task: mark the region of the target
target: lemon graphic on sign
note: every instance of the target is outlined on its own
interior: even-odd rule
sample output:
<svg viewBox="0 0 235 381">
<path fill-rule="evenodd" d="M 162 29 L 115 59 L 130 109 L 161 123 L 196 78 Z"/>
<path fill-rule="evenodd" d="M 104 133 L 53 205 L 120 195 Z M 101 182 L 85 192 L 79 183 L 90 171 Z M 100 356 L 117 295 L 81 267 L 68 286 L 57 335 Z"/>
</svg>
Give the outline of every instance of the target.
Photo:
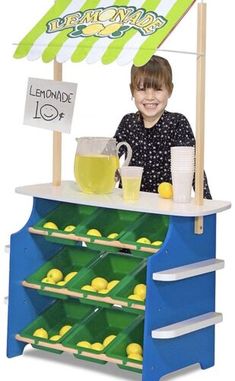
<svg viewBox="0 0 235 381">
<path fill-rule="evenodd" d="M 96 23 L 89 25 L 85 27 L 82 31 L 83 35 L 87 36 L 91 36 L 96 34 L 100 32 L 104 29 L 104 27 L 102 23 Z"/>
<path fill-rule="evenodd" d="M 97 32 L 98 36 L 103 36 L 103 37 L 111 35 L 116 32 L 122 27 L 122 23 L 113 23 L 111 24 L 110 24 L 105 27 L 98 33 Z"/>
</svg>

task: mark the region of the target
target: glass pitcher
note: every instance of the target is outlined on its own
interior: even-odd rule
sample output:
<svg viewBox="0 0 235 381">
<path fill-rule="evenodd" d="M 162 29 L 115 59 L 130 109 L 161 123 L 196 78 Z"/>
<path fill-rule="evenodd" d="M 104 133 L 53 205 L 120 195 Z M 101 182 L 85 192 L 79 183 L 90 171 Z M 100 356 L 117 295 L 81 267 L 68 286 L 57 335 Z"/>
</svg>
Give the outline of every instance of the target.
<svg viewBox="0 0 235 381">
<path fill-rule="evenodd" d="M 117 170 L 119 167 L 118 149 L 124 144 L 127 148 L 127 157 L 123 165 L 128 166 L 132 156 L 132 150 L 129 144 L 125 142 L 121 142 L 117 144 L 115 138 L 93 137 L 76 138 L 77 143 L 77 147 L 74 164 L 74 173 L 76 181 L 80 190 L 85 193 L 91 193 L 102 194 L 111 193 L 115 187 Z"/>
</svg>

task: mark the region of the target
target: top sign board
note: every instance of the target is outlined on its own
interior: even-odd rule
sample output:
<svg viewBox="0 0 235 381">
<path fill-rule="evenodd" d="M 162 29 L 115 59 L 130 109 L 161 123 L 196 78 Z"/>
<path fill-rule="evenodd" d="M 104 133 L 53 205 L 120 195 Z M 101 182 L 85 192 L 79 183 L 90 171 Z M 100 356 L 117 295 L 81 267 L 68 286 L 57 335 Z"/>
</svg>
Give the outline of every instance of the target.
<svg viewBox="0 0 235 381">
<path fill-rule="evenodd" d="M 85 1 L 81 0 L 56 0 L 51 8 L 18 45 L 14 57 L 19 58 L 26 57 L 33 61 L 41 57 L 43 62 L 50 62 L 55 60 L 59 63 L 63 63 L 70 59 L 73 63 L 85 60 L 89 63 L 95 63 L 100 60 L 103 64 L 109 64 L 115 61 L 121 65 L 132 63 L 136 66 L 141 66 L 147 63 L 151 57 L 174 29 L 191 7 L 197 0 L 108 0 Z"/>
<path fill-rule="evenodd" d="M 28 82 L 24 118 L 24 124 L 44 128 L 61 132 L 69 133 L 71 129 L 72 120 L 75 101 L 77 85 L 78 84 L 51 80 L 46 80 L 35 78 L 29 78 Z"/>
</svg>

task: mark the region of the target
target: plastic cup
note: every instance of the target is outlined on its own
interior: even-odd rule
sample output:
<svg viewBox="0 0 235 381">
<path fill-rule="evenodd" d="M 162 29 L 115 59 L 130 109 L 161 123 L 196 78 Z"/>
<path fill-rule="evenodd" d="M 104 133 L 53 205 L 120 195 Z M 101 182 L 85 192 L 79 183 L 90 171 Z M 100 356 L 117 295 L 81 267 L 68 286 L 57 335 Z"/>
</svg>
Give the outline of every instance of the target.
<svg viewBox="0 0 235 381">
<path fill-rule="evenodd" d="M 120 168 L 120 170 L 122 181 L 123 195 L 123 199 L 126 201 L 134 201 L 139 199 L 139 195 L 140 189 L 143 170 L 143 167 L 129 166 L 124 166 Z"/>
<path fill-rule="evenodd" d="M 171 147 L 171 170 L 174 171 L 179 171 L 177 170 L 184 171 L 190 171 L 194 170 L 195 162 L 194 151 L 194 147 L 182 146 L 178 146 L 176 147 Z"/>
<path fill-rule="evenodd" d="M 174 202 L 183 203 L 187 203 L 191 201 L 191 196 L 192 186 L 194 171 L 172 171 L 172 175 L 173 193 L 173 200 Z"/>
</svg>

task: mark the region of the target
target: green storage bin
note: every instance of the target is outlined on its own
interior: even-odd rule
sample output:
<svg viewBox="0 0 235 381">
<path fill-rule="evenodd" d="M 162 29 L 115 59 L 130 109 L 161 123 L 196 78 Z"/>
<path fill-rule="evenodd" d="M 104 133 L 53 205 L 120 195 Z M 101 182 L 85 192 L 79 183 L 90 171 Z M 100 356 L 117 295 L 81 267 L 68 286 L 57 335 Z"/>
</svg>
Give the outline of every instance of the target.
<svg viewBox="0 0 235 381">
<path fill-rule="evenodd" d="M 57 353 L 62 353 L 62 351 L 55 349 L 42 346 L 37 343 L 42 342 L 54 344 L 62 343 L 70 334 L 74 328 L 78 325 L 85 319 L 89 316 L 94 313 L 95 307 L 90 306 L 82 304 L 78 301 L 70 299 L 71 300 L 63 301 L 60 300 L 55 302 L 40 315 L 31 323 L 20 332 L 20 335 L 24 337 L 29 338 L 34 340 L 34 344 L 31 345 L 36 348 Z M 73 327 L 58 340 L 56 341 L 49 340 L 52 336 L 57 335 L 61 328 L 66 325 L 69 325 Z M 36 329 L 40 329 L 38 328 L 42 328 L 47 331 L 48 335 L 48 339 L 44 338 L 40 338 L 33 335 Z"/>
<path fill-rule="evenodd" d="M 142 361 L 127 358 L 126 347 L 131 343 L 136 343 L 140 344 L 143 349 L 144 326 L 144 317 L 139 317 L 134 323 L 134 324 L 127 329 L 119 338 L 114 344 L 107 348 L 107 356 L 121 360 L 123 363 L 117 366 L 123 369 L 140 373 L 142 373 L 142 369 L 139 369 L 131 366 L 130 363 L 142 365 Z"/>
<path fill-rule="evenodd" d="M 119 248 L 109 246 L 100 244 L 93 243 L 97 238 L 107 242 L 107 244 L 112 242 L 114 240 L 119 240 L 120 236 L 126 231 L 131 229 L 132 224 L 136 222 L 142 215 L 142 213 L 138 212 L 127 211 L 121 210 L 104 208 L 100 208 L 97 212 L 93 214 L 79 225 L 76 231 L 77 234 L 88 238 L 91 240 L 91 243 L 85 243 L 89 247 L 98 250 L 102 250 L 102 249 L 107 251 L 107 246 L 109 251 L 115 252 L 119 251 Z M 91 229 L 96 229 L 101 233 L 101 237 L 89 235 L 86 233 Z M 107 238 L 110 233 L 117 233 L 118 235 L 115 239 Z"/>
<path fill-rule="evenodd" d="M 89 266 L 99 258 L 98 252 L 84 247 L 73 247 L 67 246 L 61 250 L 51 259 L 39 268 L 36 272 L 29 276 L 26 280 L 27 282 L 35 284 L 40 285 L 42 291 L 47 286 L 49 286 L 59 289 L 62 287 L 68 288 L 68 286 L 72 280 L 76 277 L 81 277 L 86 271 L 86 267 Z M 77 275 L 69 281 L 63 286 L 60 286 L 56 284 L 52 284 L 41 282 L 51 268 L 55 268 L 61 270 L 64 275 L 65 276 L 71 272 L 77 272 Z M 48 293 L 48 291 L 43 291 L 41 293 L 57 297 L 66 298 L 68 297 L 66 295 L 62 295 L 55 293 Z"/>
<path fill-rule="evenodd" d="M 99 355 L 106 353 L 109 348 L 117 341 L 120 334 L 124 330 L 128 327 L 133 324 L 136 319 L 136 315 L 123 311 L 119 308 L 114 308 L 108 309 L 104 308 L 100 308 L 83 324 L 78 327 L 64 340 L 63 345 L 70 348 L 77 349 L 78 353 L 74 355 L 77 358 L 85 359 L 89 361 L 92 361 L 100 363 L 106 363 L 107 361 L 99 359 Z M 101 350 L 98 351 L 94 349 L 90 348 L 84 348 L 76 345 L 79 341 L 87 341 L 91 344 L 99 342 L 99 343 L 103 343 L 104 339 L 112 334 L 116 336 L 113 341 L 106 346 Z M 90 357 L 89 353 L 97 355 L 97 358 Z M 81 352 L 87 352 L 89 355 L 85 355 Z"/>
<path fill-rule="evenodd" d="M 84 247 L 78 247 L 76 248 L 68 246 L 59 251 L 56 255 L 43 265 L 34 273 L 28 277 L 27 277 L 26 281 L 31 283 L 38 284 L 44 287 L 48 285 L 48 283 L 42 283 L 41 281 L 52 268 L 56 268 L 62 271 L 65 277 L 69 273 L 75 271 L 79 273 L 75 277 L 81 277 L 84 271 L 84 269 L 100 258 L 97 252 Z M 61 288 L 57 284 L 53 284 L 53 287 Z M 68 282 L 66 283 L 66 287 L 71 281 L 73 278 Z"/>
<path fill-rule="evenodd" d="M 135 287 L 138 284 L 145 284 L 146 286 L 146 270 L 147 268 L 145 263 L 144 267 L 143 265 L 140 270 L 136 271 L 128 280 L 122 287 L 122 285 L 113 292 L 113 298 L 127 303 L 128 307 L 122 307 L 126 310 L 129 310 L 133 304 L 136 305 L 141 306 L 141 307 L 145 306 L 145 301 L 134 300 L 132 299 L 128 299 L 128 296 L 132 295 Z M 144 310 L 136 308 L 136 312 L 140 312 Z"/>
<path fill-rule="evenodd" d="M 69 283 L 68 288 L 73 291 L 82 292 L 85 297 L 88 295 L 95 295 L 103 297 L 112 295 L 115 289 L 119 287 L 126 282 L 126 278 L 129 278 L 130 274 L 134 272 L 138 268 L 142 265 L 143 259 L 135 257 L 127 254 L 105 253 L 100 256 L 99 260 L 94 263 L 89 267 L 82 277 L 76 277 Z M 81 289 L 85 285 L 90 285 L 92 280 L 97 277 L 105 278 L 109 282 L 118 279 L 119 283 L 107 293 L 103 294 L 96 292 L 87 291 Z"/>
<path fill-rule="evenodd" d="M 76 234 L 76 229 L 70 232 L 63 231 L 67 226 L 72 225 L 76 227 L 80 224 L 89 216 L 90 216 L 97 211 L 96 207 L 81 205 L 74 204 L 70 203 L 62 203 L 44 218 L 39 221 L 33 227 L 38 230 L 47 231 L 49 236 L 45 236 L 45 238 L 56 243 L 66 244 L 70 244 L 72 245 L 76 244 L 76 241 L 68 240 L 62 238 L 56 237 L 51 236 L 52 233 L 61 233 L 67 235 L 71 234 Z M 49 221 L 55 223 L 59 229 L 49 229 L 42 226 Z"/>
<path fill-rule="evenodd" d="M 136 250 L 131 250 L 132 254 L 143 257 L 147 257 L 152 254 L 147 252 L 141 251 L 140 248 L 156 248 L 156 250 L 161 248 L 162 244 L 156 246 L 151 244 L 140 243 L 136 242 L 139 238 L 143 237 L 147 238 L 152 242 L 156 241 L 160 241 L 164 242 L 168 230 L 169 224 L 169 217 L 164 215 L 150 214 L 144 214 L 132 227 L 132 228 L 125 232 L 120 238 L 120 242 L 130 244 L 136 246 Z"/>
</svg>

